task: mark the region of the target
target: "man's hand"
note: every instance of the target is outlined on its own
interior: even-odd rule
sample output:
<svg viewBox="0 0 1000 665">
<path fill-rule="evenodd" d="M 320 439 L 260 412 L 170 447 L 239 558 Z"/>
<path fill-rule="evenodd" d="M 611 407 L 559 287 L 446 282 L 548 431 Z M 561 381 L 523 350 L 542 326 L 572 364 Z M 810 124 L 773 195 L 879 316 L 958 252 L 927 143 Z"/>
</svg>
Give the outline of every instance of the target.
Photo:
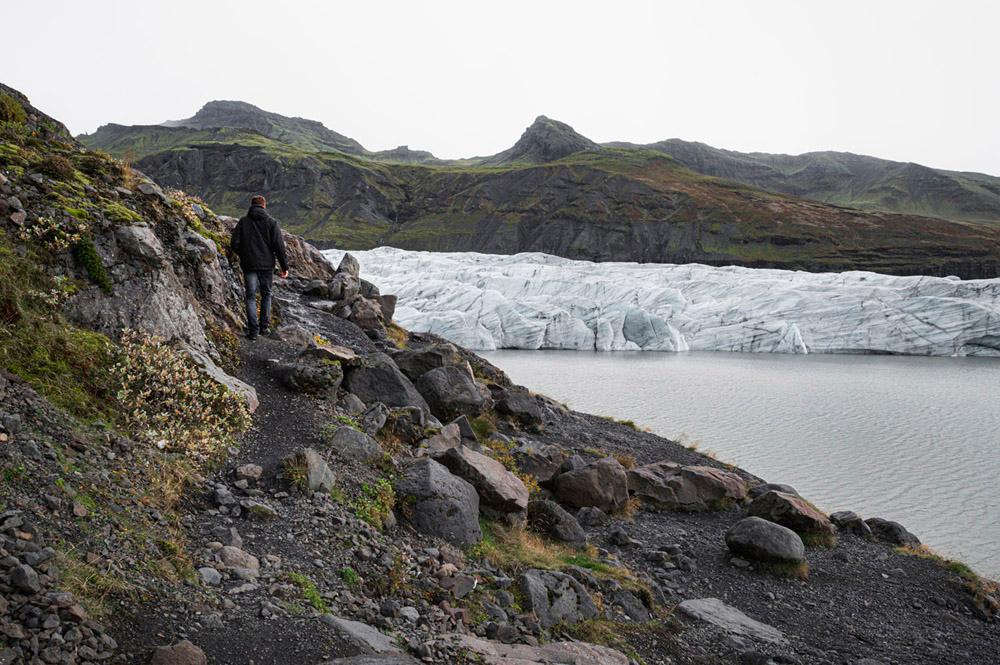
<svg viewBox="0 0 1000 665">
<path fill-rule="evenodd" d="M 280 278 L 285 279 L 288 277 L 289 272 L 286 270 L 279 273 Z"/>
</svg>

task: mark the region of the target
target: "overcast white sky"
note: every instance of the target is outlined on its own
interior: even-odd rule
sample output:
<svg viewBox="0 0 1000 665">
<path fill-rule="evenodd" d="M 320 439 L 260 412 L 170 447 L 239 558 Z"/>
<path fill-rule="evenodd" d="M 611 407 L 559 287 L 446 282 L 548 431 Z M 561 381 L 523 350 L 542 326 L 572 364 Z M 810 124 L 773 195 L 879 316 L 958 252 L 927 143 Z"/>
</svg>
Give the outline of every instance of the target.
<svg viewBox="0 0 1000 665">
<path fill-rule="evenodd" d="M 103 123 L 148 124 L 191 116 L 208 99 L 240 99 L 282 114 L 313 118 L 375 150 L 406 144 L 449 158 L 495 153 L 510 146 L 539 113 L 564 121 L 594 140 L 647 142 L 676 137 L 738 150 L 794 153 L 823 149 L 844 150 L 946 168 L 1000 174 L 1000 37 L 1000 2 L 985 0 L 913 0 L 576 2 L 496 0 L 492 2 L 244 0 L 238 1 L 4 0 L 0 19 L 5 25 L 0 80 L 26 93 L 38 107 L 65 122 L 74 133 L 90 132 Z"/>
</svg>

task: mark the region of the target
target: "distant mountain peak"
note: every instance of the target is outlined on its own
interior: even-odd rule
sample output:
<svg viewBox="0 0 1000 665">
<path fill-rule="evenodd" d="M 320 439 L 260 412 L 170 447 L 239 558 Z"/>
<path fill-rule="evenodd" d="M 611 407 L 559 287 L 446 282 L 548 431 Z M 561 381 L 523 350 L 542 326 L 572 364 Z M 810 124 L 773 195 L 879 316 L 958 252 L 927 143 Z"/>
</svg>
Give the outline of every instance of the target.
<svg viewBox="0 0 1000 665">
<path fill-rule="evenodd" d="M 512 148 L 486 159 L 483 163 L 490 165 L 499 165 L 519 163 L 544 163 L 557 160 L 580 151 L 593 150 L 600 150 L 601 146 L 575 131 L 570 125 L 540 114 L 524 132 Z"/>
<path fill-rule="evenodd" d="M 194 116 L 181 120 L 163 122 L 162 126 L 201 129 L 233 128 L 253 130 L 268 137 L 302 149 L 325 151 L 337 151 L 359 155 L 367 152 L 359 142 L 327 128 L 321 122 L 298 117 L 288 117 L 264 110 L 248 102 L 233 100 L 212 100 L 203 105 Z"/>
</svg>

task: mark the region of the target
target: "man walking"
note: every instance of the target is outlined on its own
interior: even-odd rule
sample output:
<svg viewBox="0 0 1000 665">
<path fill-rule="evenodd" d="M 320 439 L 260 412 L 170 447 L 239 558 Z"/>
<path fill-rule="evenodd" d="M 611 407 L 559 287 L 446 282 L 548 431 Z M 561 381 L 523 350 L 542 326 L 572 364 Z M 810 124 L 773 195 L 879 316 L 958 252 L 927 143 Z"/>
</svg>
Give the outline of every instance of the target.
<svg viewBox="0 0 1000 665">
<path fill-rule="evenodd" d="M 266 199 L 260 195 L 254 195 L 251 200 L 249 211 L 236 225 L 231 235 L 231 250 L 239 256 L 245 283 L 245 302 L 247 321 L 247 337 L 252 341 L 260 334 L 267 334 L 270 320 L 271 290 L 275 258 L 280 263 L 280 278 L 288 278 L 288 265 L 285 247 L 278 224 L 266 211 Z M 258 320 L 256 297 L 259 290 L 261 296 L 260 315 Z"/>
</svg>

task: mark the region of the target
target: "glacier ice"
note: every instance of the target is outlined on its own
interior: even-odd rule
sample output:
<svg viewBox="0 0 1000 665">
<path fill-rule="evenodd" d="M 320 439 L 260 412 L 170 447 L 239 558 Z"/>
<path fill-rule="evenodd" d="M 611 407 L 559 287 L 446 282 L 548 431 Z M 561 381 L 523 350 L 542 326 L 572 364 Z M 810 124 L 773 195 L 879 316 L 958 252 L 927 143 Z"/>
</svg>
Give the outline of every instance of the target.
<svg viewBox="0 0 1000 665">
<path fill-rule="evenodd" d="M 637 350 L 679 352 L 690 350 L 799 353 L 879 353 L 1000 356 L 1000 279 L 966 281 L 924 276 L 900 277 L 864 272 L 823 273 L 685 264 L 592 263 L 537 253 L 510 255 L 420 252 L 385 247 L 354 253 L 361 262 L 362 276 L 400 299 L 394 316 L 400 324 L 414 331 L 432 332 L 469 348 Z M 330 249 L 324 253 L 337 265 L 344 252 Z"/>
</svg>

